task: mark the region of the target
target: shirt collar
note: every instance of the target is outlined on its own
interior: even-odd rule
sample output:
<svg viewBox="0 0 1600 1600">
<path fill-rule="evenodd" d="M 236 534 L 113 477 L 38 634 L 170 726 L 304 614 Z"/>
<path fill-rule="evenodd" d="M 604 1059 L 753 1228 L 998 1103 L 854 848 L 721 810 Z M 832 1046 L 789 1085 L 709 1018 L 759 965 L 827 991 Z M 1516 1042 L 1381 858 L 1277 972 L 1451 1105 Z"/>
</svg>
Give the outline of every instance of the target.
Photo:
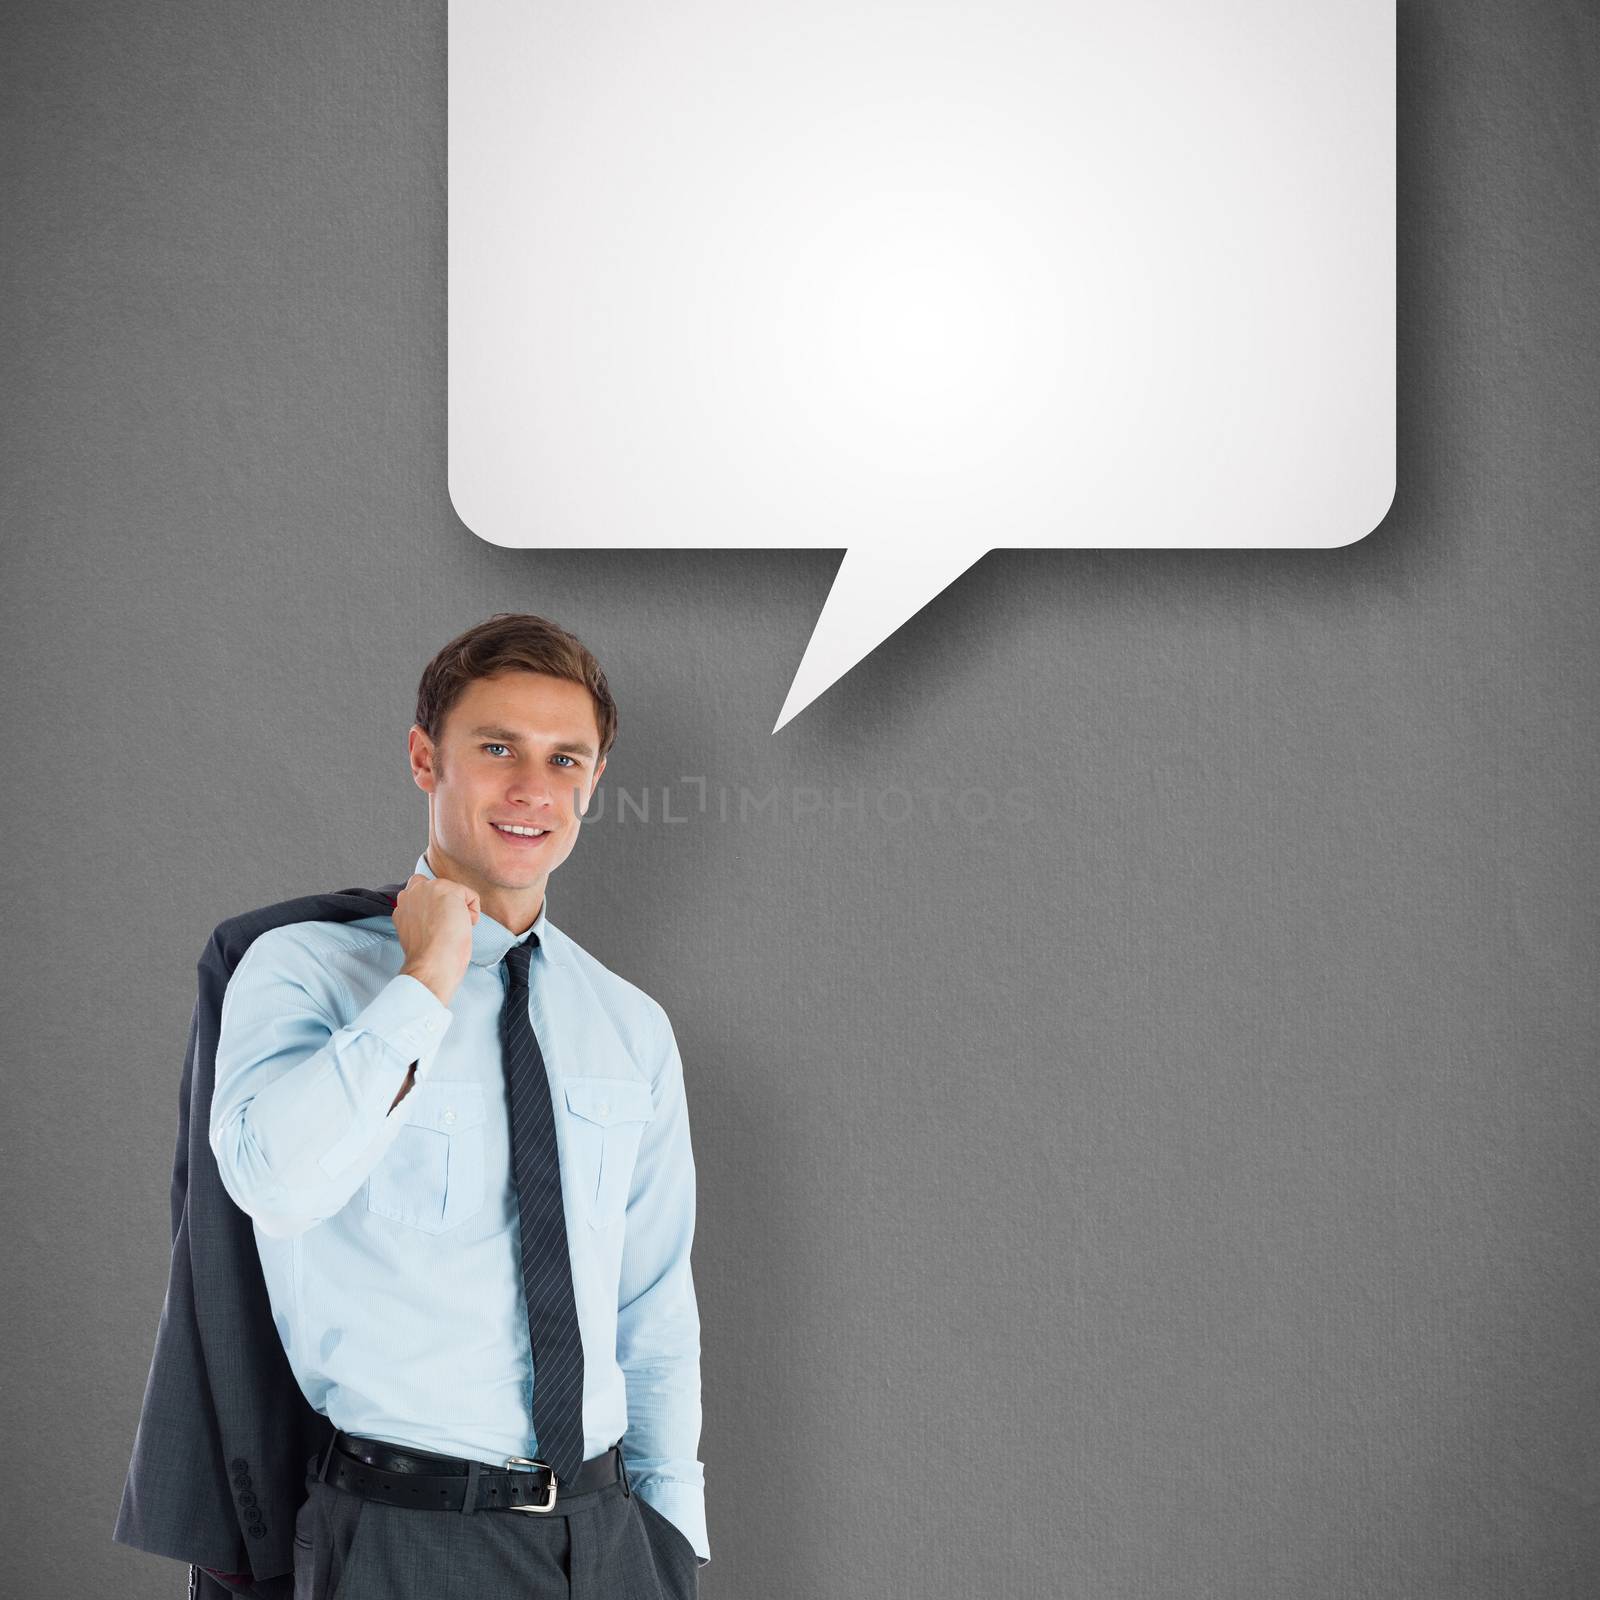
<svg viewBox="0 0 1600 1600">
<path fill-rule="evenodd" d="M 532 926 L 521 935 L 516 935 L 486 912 L 481 912 L 472 932 L 471 964 L 486 967 L 498 966 L 512 946 L 523 943 L 532 935 L 538 935 L 538 943 L 534 952 L 535 959 L 541 952 L 550 955 L 547 917 L 548 891 L 539 914 Z M 436 877 L 428 862 L 425 850 L 418 858 L 414 871 L 431 879 Z"/>
</svg>

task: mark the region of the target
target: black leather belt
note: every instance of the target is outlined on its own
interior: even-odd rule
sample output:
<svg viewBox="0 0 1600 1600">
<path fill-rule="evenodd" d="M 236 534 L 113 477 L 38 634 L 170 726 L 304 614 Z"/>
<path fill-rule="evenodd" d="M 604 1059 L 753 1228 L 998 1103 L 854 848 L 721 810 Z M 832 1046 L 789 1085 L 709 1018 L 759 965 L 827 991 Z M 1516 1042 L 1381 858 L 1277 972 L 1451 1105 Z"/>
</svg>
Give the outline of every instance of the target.
<svg viewBox="0 0 1600 1600">
<path fill-rule="evenodd" d="M 551 1467 L 532 1458 L 511 1457 L 502 1466 L 418 1451 L 335 1431 L 320 1465 L 318 1477 L 330 1485 L 386 1504 L 469 1513 L 479 1510 L 511 1510 L 535 1514 L 586 1508 L 591 1494 L 621 1479 L 625 1495 L 631 1492 L 619 1445 L 584 1463 L 572 1484 L 557 1484 Z M 568 1507 L 568 1501 L 583 1496 L 576 1507 Z"/>
</svg>

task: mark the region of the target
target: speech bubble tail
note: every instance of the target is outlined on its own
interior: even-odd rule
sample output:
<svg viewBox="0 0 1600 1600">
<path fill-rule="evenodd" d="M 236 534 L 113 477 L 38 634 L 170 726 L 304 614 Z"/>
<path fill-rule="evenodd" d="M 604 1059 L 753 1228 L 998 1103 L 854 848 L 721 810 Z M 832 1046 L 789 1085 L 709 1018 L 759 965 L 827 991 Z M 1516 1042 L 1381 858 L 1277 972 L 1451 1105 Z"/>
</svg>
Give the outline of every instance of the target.
<svg viewBox="0 0 1600 1600">
<path fill-rule="evenodd" d="M 910 556 L 903 546 L 885 543 L 849 547 L 839 567 L 775 726 L 774 735 L 985 554 L 985 548 L 965 545 L 931 546 Z"/>
</svg>

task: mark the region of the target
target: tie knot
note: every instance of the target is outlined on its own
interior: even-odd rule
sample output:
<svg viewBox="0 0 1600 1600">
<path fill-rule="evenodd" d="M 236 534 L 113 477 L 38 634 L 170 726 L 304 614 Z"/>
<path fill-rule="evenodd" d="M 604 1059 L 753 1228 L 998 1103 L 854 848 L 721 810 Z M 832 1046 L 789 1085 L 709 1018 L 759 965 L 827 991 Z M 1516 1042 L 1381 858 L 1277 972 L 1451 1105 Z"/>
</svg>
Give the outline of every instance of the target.
<svg viewBox="0 0 1600 1600">
<path fill-rule="evenodd" d="M 521 942 L 513 945 L 508 949 L 504 958 L 512 986 L 526 986 L 528 982 L 528 975 L 532 952 L 538 944 L 538 935 L 534 932 Z"/>
</svg>

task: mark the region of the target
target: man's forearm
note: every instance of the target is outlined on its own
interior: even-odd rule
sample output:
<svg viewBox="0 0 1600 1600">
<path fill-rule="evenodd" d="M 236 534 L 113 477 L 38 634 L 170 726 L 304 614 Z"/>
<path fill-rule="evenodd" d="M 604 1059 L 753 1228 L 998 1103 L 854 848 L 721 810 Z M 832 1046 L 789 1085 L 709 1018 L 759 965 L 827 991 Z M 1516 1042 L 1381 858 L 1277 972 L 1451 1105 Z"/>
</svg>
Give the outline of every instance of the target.
<svg viewBox="0 0 1600 1600">
<path fill-rule="evenodd" d="M 232 1198 L 270 1234 L 291 1235 L 340 1210 L 393 1142 L 406 1118 L 398 1109 L 416 1083 L 451 1016 L 419 979 L 400 974 L 351 1022 L 328 1032 L 328 1022 L 293 1010 L 294 987 L 285 984 L 281 995 L 268 977 L 240 996 L 231 1016 L 225 1015 L 217 1053 L 217 1086 L 213 1101 L 210 1138 L 223 1182 Z M 297 1058 L 293 1046 L 303 1037 L 305 1052 Z"/>
<path fill-rule="evenodd" d="M 690 1264 L 695 1220 L 695 1173 L 681 1060 L 665 1015 L 652 1090 L 654 1113 L 642 1139 L 626 1211 L 618 1312 L 616 1357 L 626 1379 L 628 1426 L 622 1442 L 625 1460 L 640 1494 L 684 1533 L 702 1561 L 709 1559 L 704 1506 L 704 1469 L 696 1457 L 701 1429 L 700 1324 Z"/>
</svg>

